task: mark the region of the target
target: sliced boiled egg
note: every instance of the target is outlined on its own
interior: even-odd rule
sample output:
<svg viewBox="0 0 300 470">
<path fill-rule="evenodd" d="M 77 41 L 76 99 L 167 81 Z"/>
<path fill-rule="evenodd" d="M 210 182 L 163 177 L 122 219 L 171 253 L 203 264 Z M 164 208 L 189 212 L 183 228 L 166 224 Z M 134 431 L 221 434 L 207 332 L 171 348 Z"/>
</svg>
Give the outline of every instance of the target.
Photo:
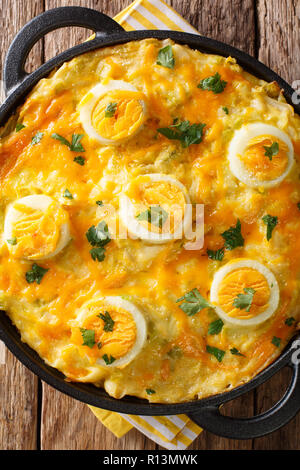
<svg viewBox="0 0 300 470">
<path fill-rule="evenodd" d="M 120 218 L 122 222 L 132 236 L 151 243 L 164 243 L 176 239 L 181 239 L 190 228 L 192 216 L 192 209 L 190 199 L 187 191 L 184 185 L 172 177 L 164 174 L 151 174 L 141 175 L 137 177 L 129 183 L 124 192 L 120 197 Z"/>
<path fill-rule="evenodd" d="M 134 86 L 124 81 L 118 80 L 112 80 L 105 84 L 99 84 L 92 88 L 83 98 L 79 104 L 79 113 L 81 122 L 86 133 L 91 137 L 106 145 L 121 143 L 138 132 L 145 121 L 146 117 L 146 106 L 143 94 L 137 90 Z"/>
<path fill-rule="evenodd" d="M 212 282 L 210 298 L 212 303 L 215 307 L 217 314 L 226 322 L 233 325 L 244 326 L 254 326 L 262 323 L 271 317 L 277 309 L 279 301 L 279 287 L 274 274 L 267 267 L 255 260 L 249 259 L 239 259 L 228 263 L 217 271 Z"/>
<path fill-rule="evenodd" d="M 144 345 L 147 335 L 146 321 L 142 313 L 133 303 L 118 296 L 109 296 L 101 298 L 94 299 L 84 304 L 72 328 L 72 338 L 77 345 L 84 348 L 84 353 L 86 354 L 99 365 L 105 367 L 124 367 L 132 361 L 140 352 Z"/>
<path fill-rule="evenodd" d="M 59 253 L 67 244 L 71 239 L 70 234 L 68 213 L 61 207 L 59 203 L 50 197 L 45 195 L 30 195 L 17 200 L 8 206 L 5 217 L 4 228 L 4 238 L 10 252 L 14 257 L 32 260 L 40 260 L 53 257 Z"/>
<path fill-rule="evenodd" d="M 228 157 L 231 171 L 235 177 L 245 184 L 252 187 L 271 187 L 279 184 L 289 173 L 294 162 L 294 156 L 293 145 L 289 136 L 284 132 L 275 126 L 261 123 L 252 123 L 243 126 L 235 132 L 228 149 Z"/>
</svg>

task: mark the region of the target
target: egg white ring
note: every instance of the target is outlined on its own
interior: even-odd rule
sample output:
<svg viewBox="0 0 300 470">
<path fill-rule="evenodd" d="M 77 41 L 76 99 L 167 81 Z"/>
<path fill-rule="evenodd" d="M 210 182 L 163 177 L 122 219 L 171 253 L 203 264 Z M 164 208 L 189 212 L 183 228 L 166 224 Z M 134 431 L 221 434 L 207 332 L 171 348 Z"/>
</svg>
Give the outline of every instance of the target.
<svg viewBox="0 0 300 470">
<path fill-rule="evenodd" d="M 138 91 L 134 86 L 129 83 L 119 80 L 112 80 L 106 85 L 99 84 L 92 88 L 87 94 L 89 95 L 93 95 L 87 102 L 83 104 L 79 103 L 79 112 L 80 120 L 85 131 L 88 136 L 97 140 L 104 144 L 108 145 L 113 144 L 118 144 L 123 142 L 137 133 L 139 129 L 129 136 L 122 139 L 117 140 L 109 139 L 102 137 L 95 129 L 92 124 L 91 118 L 93 110 L 99 98 L 111 91 L 126 90 L 136 92 Z M 146 105 L 143 100 L 139 100 L 141 105 L 143 109 L 143 113 L 146 114 Z M 85 100 L 86 94 L 82 100 L 83 101 Z"/>
<path fill-rule="evenodd" d="M 60 229 L 60 233 L 58 242 L 55 250 L 51 253 L 47 255 L 39 257 L 34 256 L 30 257 L 23 257 L 23 259 L 32 260 L 43 260 L 51 258 L 55 256 L 68 244 L 71 239 L 70 231 L 68 223 L 63 223 Z M 30 195 L 17 200 L 16 202 L 23 204 L 31 208 L 38 210 L 46 211 L 48 208 L 54 201 L 51 197 L 44 195 Z M 12 238 L 13 229 L 14 221 L 18 219 L 20 211 L 14 208 L 14 203 L 10 204 L 6 211 L 4 226 L 4 235 L 5 241 L 9 249 L 11 249 L 11 245 L 6 241 Z"/>
<path fill-rule="evenodd" d="M 214 305 L 216 312 L 222 320 L 232 325 L 245 326 L 254 326 L 263 323 L 273 315 L 277 308 L 279 303 L 279 287 L 276 279 L 274 275 L 267 267 L 255 260 L 247 259 L 246 259 L 235 262 L 229 262 L 218 270 L 215 275 L 211 286 L 210 299 Z M 226 275 L 239 268 L 252 268 L 257 270 L 264 276 L 268 284 L 270 291 L 270 296 L 268 308 L 260 314 L 250 319 L 240 319 L 229 316 L 222 308 L 218 306 L 218 293 L 220 284 Z"/>
<path fill-rule="evenodd" d="M 136 327 L 136 337 L 135 342 L 130 351 L 124 356 L 116 360 L 110 365 L 106 364 L 102 358 L 97 359 L 96 363 L 101 366 L 106 368 L 123 367 L 130 363 L 141 351 L 147 338 L 147 330 L 145 318 L 139 309 L 131 302 L 126 300 L 119 296 L 109 296 L 97 299 L 97 304 L 102 302 L 105 307 L 110 306 L 122 309 L 130 313 L 135 321 Z M 81 312 L 77 318 L 77 322 L 82 324 L 85 318 L 91 314 L 83 307 Z M 95 299 L 86 304 L 87 308 L 95 303 Z"/>
<path fill-rule="evenodd" d="M 122 222 L 127 228 L 130 234 L 147 242 L 155 244 L 160 244 L 168 242 L 172 240 L 182 238 L 182 233 L 186 233 L 192 222 L 192 208 L 190 198 L 184 185 L 175 179 L 165 174 L 154 173 L 145 175 L 150 178 L 150 181 L 155 182 L 164 181 L 174 185 L 181 190 L 184 195 L 186 204 L 184 210 L 184 215 L 183 220 L 179 225 L 177 229 L 173 234 L 169 233 L 156 233 L 150 231 L 139 223 L 134 214 L 135 210 L 133 204 L 128 196 L 122 194 L 120 198 L 120 218 Z"/>
<path fill-rule="evenodd" d="M 292 167 L 294 162 L 294 151 L 292 142 L 288 135 L 277 127 L 271 125 L 258 123 L 253 123 L 245 125 L 236 131 L 229 145 L 228 152 L 228 157 L 231 171 L 235 177 L 248 186 L 253 187 L 264 187 L 266 188 L 275 186 L 285 179 Z M 272 180 L 264 180 L 260 181 L 253 177 L 245 167 L 239 156 L 243 154 L 251 140 L 261 135 L 270 135 L 283 141 L 288 146 L 288 163 L 285 171 L 279 177 Z"/>
</svg>

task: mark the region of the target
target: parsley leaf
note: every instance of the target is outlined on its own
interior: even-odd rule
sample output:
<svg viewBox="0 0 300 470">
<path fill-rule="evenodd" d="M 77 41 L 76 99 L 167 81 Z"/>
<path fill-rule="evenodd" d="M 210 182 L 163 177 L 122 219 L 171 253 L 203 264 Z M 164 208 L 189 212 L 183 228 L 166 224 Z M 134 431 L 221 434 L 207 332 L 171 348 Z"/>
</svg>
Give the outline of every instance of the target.
<svg viewBox="0 0 300 470">
<path fill-rule="evenodd" d="M 210 323 L 208 330 L 208 335 L 215 335 L 219 334 L 222 330 L 224 325 L 223 321 L 220 319 L 219 319 L 215 321 Z"/>
<path fill-rule="evenodd" d="M 31 271 L 27 271 L 25 275 L 26 279 L 27 282 L 30 283 L 37 282 L 35 283 L 40 284 L 43 277 L 48 271 L 50 269 L 46 269 L 42 267 L 35 263 L 32 265 L 32 269 Z"/>
<path fill-rule="evenodd" d="M 95 340 L 95 331 L 93 330 L 82 328 L 80 328 L 80 331 L 82 335 L 83 341 L 84 341 L 82 345 L 84 346 L 88 346 L 89 348 L 93 348 L 96 343 Z"/>
<path fill-rule="evenodd" d="M 96 203 L 98 206 L 103 206 L 103 201 L 101 200 L 97 200 Z"/>
<path fill-rule="evenodd" d="M 254 295 L 256 291 L 254 289 L 250 287 L 251 288 L 244 288 L 244 294 L 238 294 L 236 298 L 235 298 L 233 302 L 233 306 L 242 310 L 243 308 L 247 312 L 249 312 L 252 304 L 253 298 Z"/>
<path fill-rule="evenodd" d="M 175 64 L 175 60 L 173 54 L 172 45 L 168 45 L 163 48 L 159 50 L 156 64 L 169 68 L 173 69 Z"/>
<path fill-rule="evenodd" d="M 162 228 L 168 217 L 168 213 L 161 207 L 159 205 L 157 206 L 150 206 L 150 208 L 143 212 L 142 212 L 136 216 L 137 219 L 143 221 L 141 220 L 146 220 L 150 223 L 160 228 Z"/>
<path fill-rule="evenodd" d="M 202 140 L 203 134 L 203 130 L 206 124 L 198 123 L 190 124 L 190 121 L 182 121 L 174 120 L 173 125 L 165 128 L 160 128 L 156 131 L 163 135 L 170 140 L 179 140 L 183 148 L 187 148 L 189 146 L 193 144 L 199 144 Z"/>
<path fill-rule="evenodd" d="M 90 251 L 91 256 L 94 261 L 98 260 L 100 262 L 104 260 L 105 256 L 105 250 L 104 246 L 111 241 L 107 225 L 104 220 L 95 227 L 94 225 L 87 230 L 86 236 L 89 243 L 94 247 Z"/>
<path fill-rule="evenodd" d="M 146 393 L 149 395 L 155 394 L 156 393 L 155 390 L 151 389 L 146 389 Z"/>
<path fill-rule="evenodd" d="M 16 126 L 15 131 L 18 132 L 21 130 L 26 127 L 26 126 L 21 123 L 17 123 Z"/>
<path fill-rule="evenodd" d="M 221 248 L 215 251 L 213 250 L 207 250 L 207 254 L 210 259 L 218 261 L 222 261 L 224 257 L 224 247 Z"/>
<path fill-rule="evenodd" d="M 102 319 L 104 322 L 104 331 L 108 332 L 112 332 L 115 323 L 113 319 L 111 317 L 108 311 L 105 311 L 104 316 L 103 314 L 99 314 L 98 317 Z"/>
<path fill-rule="evenodd" d="M 292 326 L 296 321 L 294 317 L 290 317 L 285 320 L 285 324 L 288 326 Z"/>
<path fill-rule="evenodd" d="M 275 336 L 272 339 L 272 344 L 278 348 L 280 347 L 281 343 L 281 338 L 279 338 Z"/>
<path fill-rule="evenodd" d="M 279 146 L 278 142 L 273 142 L 271 146 L 263 146 L 265 150 L 265 154 L 263 155 L 267 156 L 272 162 L 272 157 L 278 154 L 279 150 Z"/>
<path fill-rule="evenodd" d="M 117 102 L 112 102 L 108 103 L 105 109 L 105 118 L 110 118 L 114 116 L 117 108 Z"/>
<path fill-rule="evenodd" d="M 241 354 L 237 348 L 233 348 L 231 349 L 230 350 L 231 354 L 234 355 L 245 357 L 242 353 Z"/>
<path fill-rule="evenodd" d="M 222 108 L 225 113 L 226 114 L 227 114 L 228 116 L 229 112 L 228 108 L 224 106 L 223 108 L 222 106 Z"/>
<path fill-rule="evenodd" d="M 109 358 L 107 354 L 104 354 L 102 357 L 106 364 L 106 365 L 110 365 L 116 360 L 111 354 Z"/>
<path fill-rule="evenodd" d="M 225 241 L 225 248 L 231 251 L 232 250 L 237 247 L 243 246 L 244 244 L 244 239 L 241 233 L 241 223 L 239 219 L 238 219 L 235 227 L 231 227 L 227 230 L 222 233 L 221 235 Z"/>
<path fill-rule="evenodd" d="M 51 138 L 52 138 L 59 141 L 63 144 L 69 147 L 70 150 L 76 152 L 85 152 L 85 150 L 80 142 L 80 140 L 85 136 L 82 134 L 73 134 L 71 143 L 64 137 L 56 133 L 52 133 Z"/>
<path fill-rule="evenodd" d="M 95 247 L 90 250 L 90 252 L 91 256 L 94 261 L 102 262 L 105 258 L 105 248 L 101 247 Z"/>
<path fill-rule="evenodd" d="M 67 188 L 64 192 L 63 197 L 70 199 L 73 199 L 73 195 L 71 193 Z"/>
<path fill-rule="evenodd" d="M 35 145 L 39 143 L 43 137 L 44 135 L 45 134 L 41 132 L 37 132 L 35 136 L 32 138 L 31 145 Z"/>
<path fill-rule="evenodd" d="M 82 166 L 85 164 L 85 158 L 84 158 L 81 156 L 76 156 L 73 160 L 73 161 Z"/>
<path fill-rule="evenodd" d="M 101 247 L 107 244 L 111 240 L 109 235 L 108 228 L 108 227 L 105 221 L 101 221 L 96 228 L 94 225 L 90 227 L 86 233 L 86 235 L 87 239 L 92 246 L 96 246 Z"/>
<path fill-rule="evenodd" d="M 5 240 L 8 242 L 6 243 L 9 243 L 11 245 L 16 245 L 17 243 L 17 239 L 18 238 L 14 237 L 10 239 Z"/>
<path fill-rule="evenodd" d="M 196 314 L 206 307 L 211 307 L 210 303 L 203 297 L 202 296 L 196 288 L 193 289 L 193 290 L 187 293 L 182 297 L 178 299 L 177 299 L 176 303 L 183 301 L 185 301 L 179 306 L 188 316 L 192 316 Z"/>
<path fill-rule="evenodd" d="M 276 216 L 272 216 L 268 214 L 268 215 L 263 216 L 262 219 L 265 225 L 267 225 L 267 239 L 268 241 L 271 239 L 272 235 L 272 233 L 274 229 L 278 223 L 278 217 Z"/>
<path fill-rule="evenodd" d="M 217 72 L 215 75 L 208 77 L 204 79 L 199 83 L 198 88 L 205 90 L 211 91 L 216 94 L 223 92 L 227 84 L 227 82 L 223 80 L 221 80 L 221 75 Z"/>
<path fill-rule="evenodd" d="M 222 362 L 223 359 L 225 355 L 225 351 L 219 349 L 215 347 L 212 347 L 208 345 L 206 347 L 206 351 L 210 354 L 214 356 L 218 361 L 218 362 Z"/>
</svg>

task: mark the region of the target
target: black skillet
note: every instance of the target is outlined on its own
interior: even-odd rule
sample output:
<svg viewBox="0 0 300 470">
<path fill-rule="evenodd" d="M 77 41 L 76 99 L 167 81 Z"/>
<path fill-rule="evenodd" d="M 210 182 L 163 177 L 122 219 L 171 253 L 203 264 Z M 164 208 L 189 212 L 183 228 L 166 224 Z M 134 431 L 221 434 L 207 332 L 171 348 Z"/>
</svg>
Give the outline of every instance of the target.
<svg viewBox="0 0 300 470">
<path fill-rule="evenodd" d="M 118 400 L 111 397 L 102 389 L 97 388 L 90 384 L 65 382 L 63 375 L 55 369 L 48 366 L 31 348 L 21 341 L 19 333 L 6 315 L 2 314 L 0 318 L 0 337 L 13 354 L 26 366 L 46 382 L 60 391 L 78 400 L 98 407 L 128 414 L 155 415 L 188 414 L 191 419 L 205 429 L 221 436 L 237 439 L 249 439 L 265 435 L 278 429 L 290 421 L 300 409 L 300 375 L 299 371 L 300 353 L 300 341 L 295 338 L 287 346 L 278 359 L 249 382 L 231 391 L 200 400 L 176 404 L 150 404 L 144 400 L 128 396 Z M 240 65 L 249 72 L 269 82 L 276 81 L 284 91 L 287 101 L 291 103 L 293 89 L 274 72 L 249 55 L 226 44 L 201 36 L 181 32 L 157 30 L 125 32 L 122 27 L 109 17 L 97 11 L 80 7 L 63 7 L 48 11 L 33 19 L 17 34 L 7 53 L 4 69 L 4 86 L 7 97 L 0 109 L 0 125 L 4 124 L 7 119 L 24 100 L 34 85 L 41 79 L 45 77 L 56 67 L 78 55 L 98 48 L 146 38 L 171 39 L 178 43 L 186 44 L 203 52 L 235 57 Z M 292 371 L 292 378 L 288 389 L 282 399 L 268 411 L 252 418 L 232 418 L 224 416 L 219 412 L 221 405 L 252 390 L 266 381 L 284 367 L 290 367 Z M 53 58 L 31 74 L 27 74 L 24 70 L 25 61 L 34 44 L 48 32 L 65 26 L 76 26 L 90 28 L 96 33 L 94 39 L 74 47 Z M 295 110 L 300 114 L 300 106 L 294 105 Z"/>
</svg>

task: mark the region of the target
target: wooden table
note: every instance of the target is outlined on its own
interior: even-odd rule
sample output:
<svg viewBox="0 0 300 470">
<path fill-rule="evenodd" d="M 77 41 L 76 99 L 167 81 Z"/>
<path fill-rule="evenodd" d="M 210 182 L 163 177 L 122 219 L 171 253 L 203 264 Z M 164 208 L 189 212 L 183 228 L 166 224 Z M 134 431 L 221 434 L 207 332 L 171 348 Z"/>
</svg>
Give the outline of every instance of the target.
<svg viewBox="0 0 300 470">
<path fill-rule="evenodd" d="M 65 449 L 158 449 L 156 445 L 134 429 L 121 439 L 116 439 L 110 431 L 106 430 L 85 405 L 62 394 L 42 382 L 24 367 L 2 346 L 0 352 L 0 449 L 46 449 L 50 450 Z M 166 0 L 203 34 L 228 43 L 246 51 L 271 67 L 291 83 L 300 78 L 300 0 Z M 132 1 L 130 0 L 17 0 L 0 0 L 1 66 L 9 44 L 16 33 L 27 21 L 45 10 L 55 7 L 73 4 L 94 8 L 113 16 Z M 217 437 L 207 432 L 203 432 L 190 449 L 300 449 L 300 415 L 288 425 L 267 437 L 245 441 L 235 441 Z M 225 410 L 228 415 L 237 416 L 252 416 L 270 407 L 283 394 L 288 382 L 289 376 L 288 371 L 283 371 L 265 385 L 232 403 L 226 405 Z M 65 49 L 84 40 L 90 33 L 80 28 L 69 28 L 57 31 L 48 35 L 35 46 L 27 62 L 27 71 L 33 70 L 43 62 Z"/>
</svg>

